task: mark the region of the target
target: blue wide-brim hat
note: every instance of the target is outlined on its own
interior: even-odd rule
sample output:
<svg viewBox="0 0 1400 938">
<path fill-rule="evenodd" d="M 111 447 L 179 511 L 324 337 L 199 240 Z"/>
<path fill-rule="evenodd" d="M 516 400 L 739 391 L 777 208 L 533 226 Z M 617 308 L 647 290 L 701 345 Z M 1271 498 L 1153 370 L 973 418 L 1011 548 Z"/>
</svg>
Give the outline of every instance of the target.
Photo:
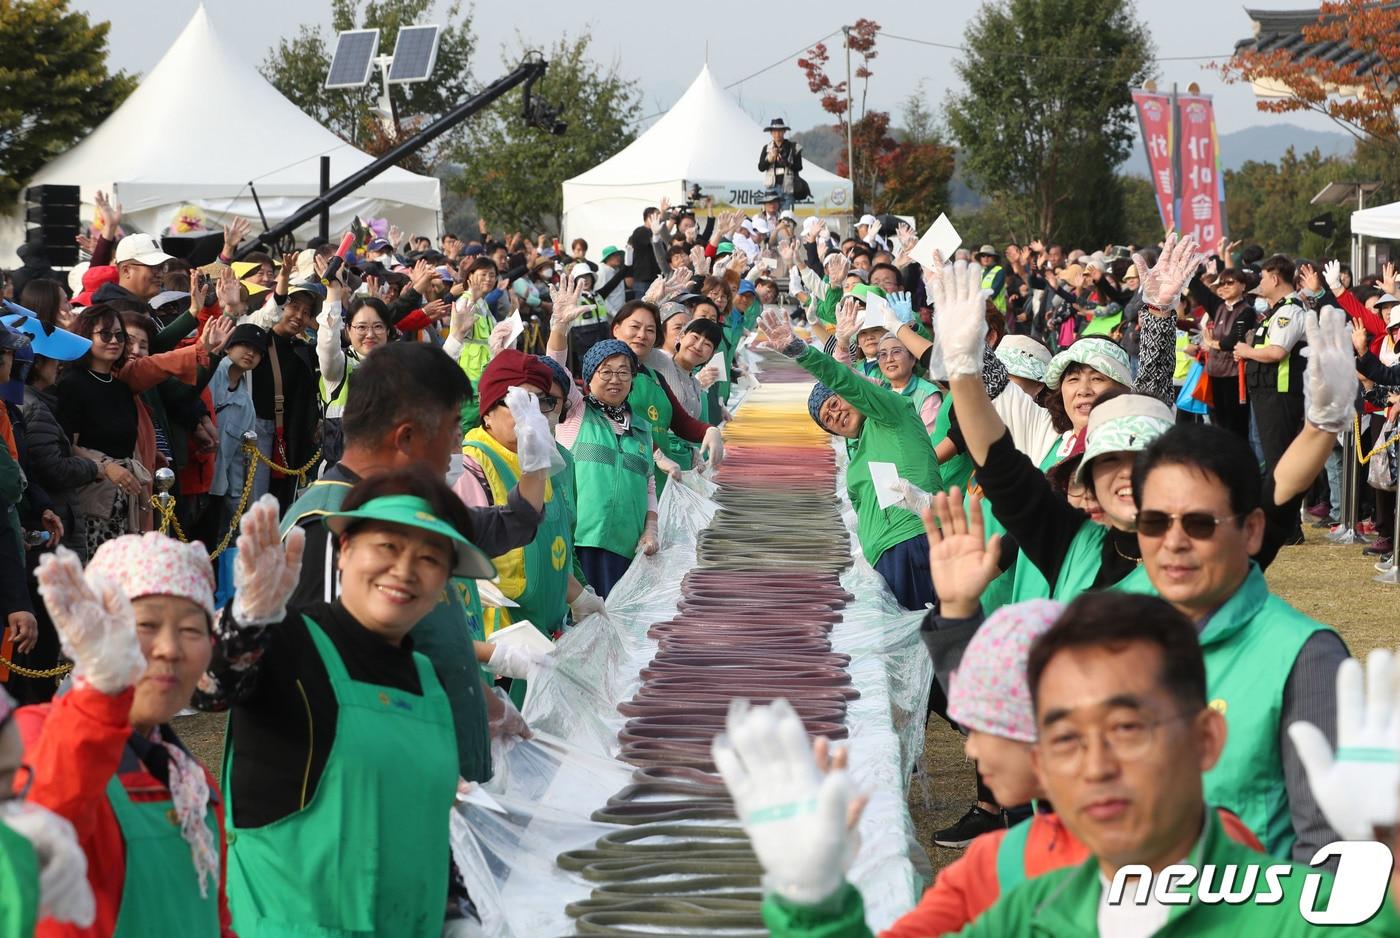
<svg viewBox="0 0 1400 938">
<path fill-rule="evenodd" d="M 87 354 L 91 347 L 91 340 L 55 326 L 45 326 L 31 310 L 10 301 L 0 301 L 7 314 L 1 321 L 7 326 L 27 334 L 31 339 L 30 347 L 36 355 L 60 361 L 75 361 Z"/>
</svg>

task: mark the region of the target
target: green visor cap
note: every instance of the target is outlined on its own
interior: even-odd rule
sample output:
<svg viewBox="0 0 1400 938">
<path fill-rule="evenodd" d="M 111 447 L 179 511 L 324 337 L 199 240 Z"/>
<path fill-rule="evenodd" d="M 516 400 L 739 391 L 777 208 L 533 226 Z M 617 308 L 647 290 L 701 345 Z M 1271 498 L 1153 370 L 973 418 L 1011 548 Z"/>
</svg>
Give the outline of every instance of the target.
<svg viewBox="0 0 1400 938">
<path fill-rule="evenodd" d="M 355 510 L 333 513 L 326 517 L 326 525 L 338 536 L 357 521 L 377 521 L 421 529 L 446 537 L 451 541 L 455 560 L 451 576 L 475 579 L 492 579 L 498 574 L 491 560 L 449 523 L 435 514 L 427 501 L 416 496 L 406 495 L 389 495 L 370 500 Z"/>
</svg>

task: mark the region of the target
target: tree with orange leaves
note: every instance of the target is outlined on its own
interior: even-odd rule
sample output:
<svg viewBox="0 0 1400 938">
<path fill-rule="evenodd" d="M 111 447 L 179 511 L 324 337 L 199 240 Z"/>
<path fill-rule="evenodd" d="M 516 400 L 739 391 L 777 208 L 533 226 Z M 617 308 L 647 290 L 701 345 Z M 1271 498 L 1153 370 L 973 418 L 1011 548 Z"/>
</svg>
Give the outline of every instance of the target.
<svg viewBox="0 0 1400 938">
<path fill-rule="evenodd" d="M 1227 82 L 1250 82 L 1262 93 L 1257 103 L 1258 110 L 1275 113 L 1310 112 L 1324 115 L 1365 143 L 1377 144 L 1389 152 L 1391 158 L 1400 157 L 1400 4 L 1370 0 L 1333 0 L 1321 3 L 1315 21 L 1300 30 L 1305 44 L 1298 55 L 1289 47 L 1241 50 L 1218 69 Z"/>
</svg>

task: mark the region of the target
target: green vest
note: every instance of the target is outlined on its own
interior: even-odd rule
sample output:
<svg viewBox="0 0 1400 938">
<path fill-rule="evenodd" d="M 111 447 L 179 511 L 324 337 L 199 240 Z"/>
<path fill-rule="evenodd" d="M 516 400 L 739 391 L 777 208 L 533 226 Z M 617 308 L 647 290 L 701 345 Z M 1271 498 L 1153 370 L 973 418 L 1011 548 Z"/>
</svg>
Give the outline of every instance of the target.
<svg viewBox="0 0 1400 938">
<path fill-rule="evenodd" d="M 470 380 L 473 388 L 477 387 L 481 376 L 490 359 L 489 338 L 492 330 L 497 323 L 484 306 L 478 312 L 473 323 L 472 334 L 464 343 L 458 357 L 458 363 Z M 461 406 L 461 429 L 464 434 L 480 424 L 479 403 L 474 392 Z"/>
<path fill-rule="evenodd" d="M 242 935 L 280 938 L 376 935 L 418 938 L 441 933 L 449 875 L 449 817 L 458 787 L 450 703 L 425 656 L 413 653 L 422 696 L 351 679 L 331 640 L 312 619 L 303 619 L 327 673 L 338 708 L 335 739 L 313 796 L 298 812 L 261 827 L 237 828 L 231 799 L 228 808 L 227 895 L 235 926 Z M 232 746 L 226 756 L 225 779 L 237 754 Z"/>
<path fill-rule="evenodd" d="M 1303 644 L 1315 633 L 1331 628 L 1304 615 L 1271 593 L 1259 567 L 1251 560 L 1250 571 L 1237 591 L 1207 620 L 1199 635 L 1205 662 L 1210 706 L 1227 719 L 1228 741 L 1216 766 L 1204 775 L 1206 800 L 1232 810 L 1254 832 L 1270 855 L 1290 859 L 1295 837 L 1279 744 L 1282 703 L 1287 680 Z M 1123 591 L 1158 595 L 1142 567 L 1114 587 Z"/>
<path fill-rule="evenodd" d="M 628 432 L 615 434 L 612 421 L 585 402 L 583 419 L 573 449 L 579 498 L 575 540 L 576 546 L 601 548 L 627 558 L 632 557 L 644 529 L 648 503 L 648 479 L 653 471 L 651 428 L 645 417 L 634 411 Z"/>
<path fill-rule="evenodd" d="M 912 399 L 916 410 L 922 419 L 922 409 L 927 399 L 934 394 L 942 394 L 941 390 L 933 383 L 917 376 L 912 376 L 904 388 L 898 391 L 901 395 Z M 884 386 L 891 387 L 888 381 L 883 381 Z"/>
<path fill-rule="evenodd" d="M 1036 599 L 1048 599 L 1051 595 L 1051 589 L 1040 569 L 1018 552 L 1011 566 L 998 577 L 985 591 L 982 604 L 984 612 L 989 615 L 999 606 Z M 1052 445 L 1042 458 L 1039 465 L 1042 472 L 1046 472 L 1058 461 L 1060 446 L 1065 440 L 1074 437 L 1071 432 L 1061 436 L 1059 443 Z M 987 534 L 1004 532 L 1004 528 L 995 518 L 994 513 L 988 513 L 984 504 Z M 988 604 L 988 593 L 994 602 Z"/>
<path fill-rule="evenodd" d="M 429 659 L 447 696 L 454 718 L 460 775 L 470 781 L 487 781 L 492 774 L 486 707 L 472 640 L 485 640 L 482 608 L 475 580 L 452 579 L 436 605 L 412 630 L 415 650 Z M 310 516 L 322 516 L 338 511 L 351 485 L 345 482 L 321 479 L 313 483 L 285 513 L 280 528 L 283 536 L 300 521 Z M 308 530 L 308 537 L 317 533 L 315 528 Z"/>
<path fill-rule="evenodd" d="M 359 363 L 359 359 L 351 357 L 347 352 L 345 359 L 345 372 L 341 379 L 336 386 L 328 386 L 324 376 L 319 377 L 320 398 L 325 405 L 327 414 L 333 417 L 342 415 L 348 400 L 349 381 L 355 367 Z"/>
<path fill-rule="evenodd" d="M 981 282 L 981 290 L 992 291 L 995 278 L 1003 269 L 1000 265 L 993 265 L 984 272 Z M 1005 314 L 1007 307 L 1007 300 L 1005 286 L 1005 281 L 1003 281 L 1003 288 L 990 298 L 993 304 L 1001 313 Z"/>
<path fill-rule="evenodd" d="M 0 819 L 0 895 L 5 898 L 0 903 L 0 938 L 29 938 L 33 935 L 38 913 L 39 897 L 39 879 L 37 858 L 30 842 Z"/>
<path fill-rule="evenodd" d="M 975 465 L 970 455 L 965 452 L 959 452 L 945 462 L 940 463 L 938 467 L 945 489 L 956 485 L 966 491 L 969 487 Z M 950 396 L 939 410 L 933 431 L 929 434 L 931 443 L 936 446 L 947 438 L 951 425 L 951 415 L 954 407 Z"/>
<path fill-rule="evenodd" d="M 179 825 L 171 821 L 174 811 L 171 800 L 133 801 L 115 774 L 106 787 L 106 796 L 118 823 L 126 853 L 125 878 L 113 938 L 137 938 L 168 933 L 172 922 L 181 923 L 181 933 L 195 938 L 220 936 L 218 876 L 206 881 L 207 897 L 201 897 L 190 846 L 182 837 Z M 218 849 L 219 833 L 213 808 L 205 808 L 205 822 L 214 838 L 214 847 Z"/>
<path fill-rule="evenodd" d="M 1301 355 L 1305 342 L 1299 341 L 1283 359 L 1275 363 L 1246 361 L 1246 379 L 1249 387 L 1273 390 L 1282 393 L 1290 392 L 1301 393 L 1305 361 Z M 1256 328 L 1253 344 L 1253 348 L 1260 349 L 1269 346 L 1269 329 L 1275 325 L 1286 325 L 1292 317 L 1304 315 L 1304 310 L 1290 297 Z M 1278 316 L 1284 317 L 1284 322 L 1275 322 Z"/>
<path fill-rule="evenodd" d="M 685 468 L 690 468 L 692 461 L 685 461 L 672 455 L 669 440 L 673 435 L 670 431 L 674 410 L 670 399 L 655 372 L 643 365 L 634 379 L 627 401 L 634 415 L 643 415 L 653 429 L 653 444 Z M 669 476 L 658 467 L 654 471 L 656 482 L 656 492 L 660 495 Z"/>
<path fill-rule="evenodd" d="M 996 860 L 996 869 L 999 895 L 1005 895 L 1028 878 L 1025 867 L 1025 857 L 1026 847 L 1035 817 L 1034 812 L 1031 817 L 1025 819 L 1012 826 L 1003 837 L 999 845 Z"/>
</svg>

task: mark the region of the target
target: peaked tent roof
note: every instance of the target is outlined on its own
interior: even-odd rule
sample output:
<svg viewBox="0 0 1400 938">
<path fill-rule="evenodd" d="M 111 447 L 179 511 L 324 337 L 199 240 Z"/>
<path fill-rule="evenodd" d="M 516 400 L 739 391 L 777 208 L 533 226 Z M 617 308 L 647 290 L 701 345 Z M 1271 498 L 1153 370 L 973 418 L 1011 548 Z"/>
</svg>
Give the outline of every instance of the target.
<svg viewBox="0 0 1400 938">
<path fill-rule="evenodd" d="M 90 204 L 94 190 L 115 188 L 127 218 L 144 230 L 159 234 L 179 206 L 193 203 L 208 211 L 212 225 L 239 214 L 259 224 L 248 186 L 251 180 L 271 224 L 319 193 L 319 156 L 330 155 L 332 179 L 340 179 L 374 159 L 339 138 L 280 94 L 218 31 L 201 4 L 175 42 L 125 102 L 83 141 L 42 168 L 29 183 L 80 184 L 84 202 Z M 393 166 L 331 209 L 333 231 L 347 226 L 350 216 L 390 213 L 405 230 L 434 234 L 440 209 L 439 181 Z"/>
<path fill-rule="evenodd" d="M 761 175 L 756 168 L 758 152 L 766 138 L 763 130 L 718 83 L 706 64 L 687 90 L 661 118 L 624 149 L 596 167 L 567 181 L 583 185 L 633 185 L 674 180 L 752 180 L 760 186 Z M 805 160 L 802 176 L 815 190 L 819 184 L 850 185 L 846 180 Z"/>
</svg>

